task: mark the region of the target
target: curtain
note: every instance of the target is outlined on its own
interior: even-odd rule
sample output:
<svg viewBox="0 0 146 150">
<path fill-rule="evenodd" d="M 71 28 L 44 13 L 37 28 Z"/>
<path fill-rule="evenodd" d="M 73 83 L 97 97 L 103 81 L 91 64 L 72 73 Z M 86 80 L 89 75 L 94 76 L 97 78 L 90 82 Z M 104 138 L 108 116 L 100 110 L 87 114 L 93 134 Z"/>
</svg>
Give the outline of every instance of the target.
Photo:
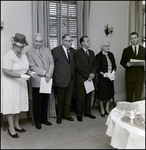
<svg viewBox="0 0 146 150">
<path fill-rule="evenodd" d="M 32 27 L 33 31 L 32 31 L 33 33 L 32 33 L 34 36 L 34 33 L 41 33 L 44 35 L 44 41 L 43 46 L 46 47 L 50 48 L 49 43 L 49 10 L 48 12 L 49 8 L 49 1 L 32 1 Z M 54 94 L 54 90 L 53 89 L 51 94 L 49 94 L 48 108 L 48 112 L 47 116 L 48 118 L 52 117 L 56 117 L 55 102 Z M 29 86 L 29 99 L 31 100 L 33 99 L 32 94 L 32 88 L 30 83 Z"/>
<path fill-rule="evenodd" d="M 142 31 L 143 25 L 143 21 L 142 16 L 143 18 L 142 7 L 142 1 L 130 1 L 129 4 L 129 31 L 128 35 L 129 34 L 132 32 L 137 32 L 139 35 L 139 42 L 141 45 L 142 41 L 142 34 L 143 36 Z M 130 45 L 130 41 L 128 41 L 129 43 Z"/>
<path fill-rule="evenodd" d="M 77 5 L 77 25 L 78 31 L 77 36 L 77 40 L 78 46 L 77 44 L 78 49 L 81 47 L 79 41 L 80 37 L 84 35 L 88 36 L 89 21 L 90 5 L 90 1 L 76 1 Z"/>
<path fill-rule="evenodd" d="M 32 17 L 33 33 L 32 33 L 34 36 L 34 33 L 42 33 L 44 36 L 44 46 L 49 48 L 50 47 L 49 44 L 49 11 L 48 13 L 49 7 L 49 1 L 32 1 Z"/>
</svg>

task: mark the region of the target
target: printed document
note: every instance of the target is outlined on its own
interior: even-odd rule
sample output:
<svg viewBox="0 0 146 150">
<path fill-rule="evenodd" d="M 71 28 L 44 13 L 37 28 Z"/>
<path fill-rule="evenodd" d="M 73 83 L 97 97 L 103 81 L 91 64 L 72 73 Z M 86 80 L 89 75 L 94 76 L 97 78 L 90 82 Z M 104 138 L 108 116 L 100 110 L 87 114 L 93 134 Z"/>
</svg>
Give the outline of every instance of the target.
<svg viewBox="0 0 146 150">
<path fill-rule="evenodd" d="M 86 89 L 86 94 L 87 94 L 94 90 L 95 89 L 94 86 L 92 79 L 91 81 L 86 80 L 84 83 L 85 91 Z"/>
<path fill-rule="evenodd" d="M 41 80 L 40 85 L 40 89 L 39 93 L 42 93 L 51 94 L 52 86 L 52 78 L 50 79 L 48 83 L 46 81 L 44 77 L 42 77 Z"/>
</svg>

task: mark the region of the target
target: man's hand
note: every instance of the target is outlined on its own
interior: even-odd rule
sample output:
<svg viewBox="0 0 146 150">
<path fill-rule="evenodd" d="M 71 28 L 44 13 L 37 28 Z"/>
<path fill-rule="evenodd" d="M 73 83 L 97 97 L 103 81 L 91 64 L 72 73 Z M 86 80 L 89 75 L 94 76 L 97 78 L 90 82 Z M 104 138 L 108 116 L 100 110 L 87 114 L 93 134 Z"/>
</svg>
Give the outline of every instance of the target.
<svg viewBox="0 0 146 150">
<path fill-rule="evenodd" d="M 129 67 L 133 66 L 132 65 L 132 64 L 133 63 L 127 62 L 126 66 Z"/>
<path fill-rule="evenodd" d="M 46 82 L 48 83 L 50 79 L 51 78 L 45 77 Z"/>
</svg>

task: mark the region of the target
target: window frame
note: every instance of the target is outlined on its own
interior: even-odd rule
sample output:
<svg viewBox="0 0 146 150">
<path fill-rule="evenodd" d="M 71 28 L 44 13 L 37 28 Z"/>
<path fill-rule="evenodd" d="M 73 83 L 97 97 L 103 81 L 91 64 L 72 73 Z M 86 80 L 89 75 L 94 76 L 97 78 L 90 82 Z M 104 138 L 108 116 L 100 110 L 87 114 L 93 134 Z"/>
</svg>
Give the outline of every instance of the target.
<svg viewBox="0 0 146 150">
<path fill-rule="evenodd" d="M 50 1 L 49 5 L 49 9 L 48 14 L 49 12 L 49 26 L 50 24 L 50 17 L 56 17 L 57 19 L 57 14 L 55 15 L 50 14 L 50 3 L 57 3 L 55 4 L 59 5 L 60 12 L 59 13 L 60 17 L 59 15 L 60 19 L 59 17 L 59 29 L 57 34 L 55 35 L 57 36 L 50 36 L 50 29 L 49 32 L 49 37 L 50 49 L 54 48 L 55 47 L 51 47 L 51 45 L 50 38 L 54 38 L 53 37 L 58 39 L 57 42 L 57 46 L 61 45 L 62 41 L 62 35 L 64 34 L 63 32 L 63 28 L 62 24 L 64 19 L 65 19 L 66 17 L 69 24 L 70 19 L 69 21 L 70 17 L 72 19 L 73 17 L 76 21 L 76 30 L 75 34 L 76 33 L 74 37 L 72 34 L 68 33 L 69 34 L 74 38 L 72 39 L 76 38 L 77 40 L 77 30 L 78 32 L 77 27 L 77 8 L 76 1 Z M 76 6 L 76 16 L 74 17 L 68 15 L 69 13 L 67 12 L 67 16 L 63 16 L 62 11 L 63 4 L 67 4 L 67 8 L 68 6 L 67 10 L 68 12 L 69 4 L 75 4 Z M 77 49 L 77 42 L 73 45 L 76 46 L 72 48 Z M 68 23 L 67 27 L 68 28 L 69 28 L 69 25 Z M 57 28 L 58 23 L 56 26 Z M 68 31 L 68 29 L 66 30 Z"/>
</svg>

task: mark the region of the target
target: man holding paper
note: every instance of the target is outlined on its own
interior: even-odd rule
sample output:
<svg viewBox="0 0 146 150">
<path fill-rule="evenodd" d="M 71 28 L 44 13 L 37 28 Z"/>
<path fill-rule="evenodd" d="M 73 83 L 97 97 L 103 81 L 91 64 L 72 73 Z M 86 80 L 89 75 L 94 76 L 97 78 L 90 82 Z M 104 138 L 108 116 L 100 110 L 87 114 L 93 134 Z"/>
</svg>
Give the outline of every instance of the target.
<svg viewBox="0 0 146 150">
<path fill-rule="evenodd" d="M 61 124 L 62 123 L 62 119 L 65 119 L 69 121 L 74 121 L 74 120 L 70 115 L 71 100 L 72 96 L 74 80 L 75 80 L 75 75 L 74 73 L 75 69 L 74 56 L 75 50 L 71 47 L 72 45 L 73 40 L 71 36 L 72 35 L 66 34 L 62 36 L 62 45 L 59 46 L 52 49 L 52 53 L 54 60 L 55 67 L 54 69 L 53 80 L 57 93 L 57 104 L 58 112 L 56 122 L 57 124 Z"/>
<path fill-rule="evenodd" d="M 93 80 L 95 76 L 97 68 L 96 64 L 95 55 L 93 51 L 91 50 L 89 50 L 90 45 L 90 41 L 88 37 L 89 36 L 82 36 L 80 39 L 80 43 L 82 47 L 81 49 L 77 50 L 77 52 L 75 54 L 76 71 L 77 93 L 76 109 L 77 111 L 77 119 L 80 123 L 82 120 L 83 113 L 85 117 L 88 117 L 92 119 L 95 119 L 96 117 L 92 115 L 90 111 L 91 111 L 91 96 L 92 92 L 90 91 L 88 94 L 88 90 L 86 91 L 87 88 L 86 85 L 93 89 L 94 89 L 92 85 Z"/>
<path fill-rule="evenodd" d="M 125 69 L 125 75 L 126 85 L 127 101 L 131 102 L 136 101 L 142 100 L 141 99 L 143 88 L 144 78 L 144 74 L 145 56 L 145 48 L 138 44 L 139 42 L 139 37 L 137 33 L 135 32 L 133 32 L 129 35 L 130 41 L 132 45 L 128 47 L 123 50 L 122 57 L 120 63 Z M 133 99 L 133 95 L 135 92 L 135 100 Z"/>
<path fill-rule="evenodd" d="M 49 87 L 49 82 L 53 80 L 52 79 L 54 68 L 54 62 L 53 57 L 50 50 L 47 48 L 43 47 L 43 42 L 44 38 L 42 34 L 38 33 L 37 33 L 34 35 L 33 44 L 34 47 L 32 48 L 26 53 L 28 58 L 30 70 L 35 71 L 38 75 L 34 78 L 32 78 L 31 83 L 32 83 L 33 95 L 34 117 L 35 125 L 37 129 L 41 129 L 41 123 L 43 123 L 47 125 L 51 125 L 53 124 L 48 121 L 47 120 L 47 109 L 48 105 L 49 93 L 46 93 L 46 90 L 47 82 Z M 45 86 L 41 86 L 41 91 L 40 89 L 40 85 L 44 85 Z"/>
</svg>

